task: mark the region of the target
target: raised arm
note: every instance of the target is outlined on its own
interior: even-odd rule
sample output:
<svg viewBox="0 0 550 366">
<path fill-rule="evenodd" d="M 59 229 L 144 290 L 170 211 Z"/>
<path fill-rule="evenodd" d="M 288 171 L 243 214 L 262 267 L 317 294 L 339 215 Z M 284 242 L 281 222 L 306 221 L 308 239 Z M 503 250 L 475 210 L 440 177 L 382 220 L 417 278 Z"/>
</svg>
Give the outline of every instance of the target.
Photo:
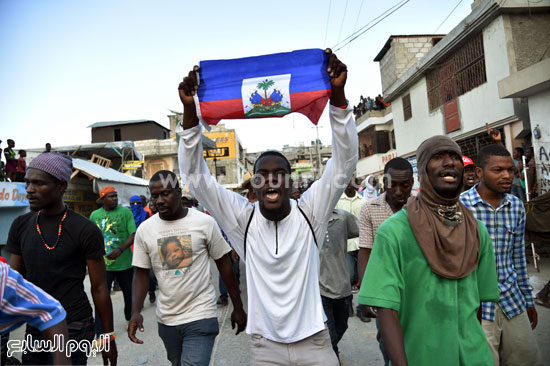
<svg viewBox="0 0 550 366">
<path fill-rule="evenodd" d="M 199 69 L 196 65 L 194 70 L 189 72 L 188 76 L 179 85 L 178 89 L 181 100 L 184 106 L 184 116 L 181 126 L 176 130 L 181 137 L 178 152 L 178 161 L 182 179 L 193 195 L 209 212 L 216 220 L 228 236 L 239 256 L 244 257 L 242 241 L 244 234 L 242 227 L 252 210 L 252 206 L 247 199 L 222 187 L 210 173 L 203 156 L 201 128 L 198 124 L 197 112 L 193 98 L 198 87 L 196 73 Z"/>
<path fill-rule="evenodd" d="M 331 88 L 330 111 L 329 115 L 332 132 L 332 156 L 327 163 L 325 171 L 319 180 L 312 185 L 302 196 L 304 210 L 308 211 L 313 217 L 314 224 L 328 221 L 332 211 L 350 180 L 356 167 L 358 156 L 358 143 L 356 126 L 351 107 L 349 106 L 345 97 L 344 87 L 347 79 L 347 67 L 328 49 L 326 52 L 330 54 L 329 63 L 327 71 L 330 76 Z"/>
</svg>

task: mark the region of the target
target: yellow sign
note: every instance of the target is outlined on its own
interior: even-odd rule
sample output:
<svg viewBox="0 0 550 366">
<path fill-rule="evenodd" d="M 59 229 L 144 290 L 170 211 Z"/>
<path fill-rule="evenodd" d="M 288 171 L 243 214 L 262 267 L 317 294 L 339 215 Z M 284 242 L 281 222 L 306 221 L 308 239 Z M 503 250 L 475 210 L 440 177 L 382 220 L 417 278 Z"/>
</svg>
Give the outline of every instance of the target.
<svg viewBox="0 0 550 366">
<path fill-rule="evenodd" d="M 141 168 L 144 163 L 144 160 L 129 160 L 124 162 L 123 167 L 124 170 L 136 170 Z"/>
<path fill-rule="evenodd" d="M 78 213 L 88 217 L 92 211 L 98 208 L 96 201 L 97 197 L 94 193 L 90 191 L 78 190 L 67 190 L 64 195 L 64 200 L 70 208 Z"/>
<path fill-rule="evenodd" d="M 218 159 L 231 159 L 237 156 L 235 136 L 235 132 L 211 132 L 209 133 L 204 133 L 205 136 L 212 140 L 216 142 L 216 148 L 212 149 L 204 149 L 204 155 L 205 159 L 210 160 L 215 157 Z"/>
</svg>

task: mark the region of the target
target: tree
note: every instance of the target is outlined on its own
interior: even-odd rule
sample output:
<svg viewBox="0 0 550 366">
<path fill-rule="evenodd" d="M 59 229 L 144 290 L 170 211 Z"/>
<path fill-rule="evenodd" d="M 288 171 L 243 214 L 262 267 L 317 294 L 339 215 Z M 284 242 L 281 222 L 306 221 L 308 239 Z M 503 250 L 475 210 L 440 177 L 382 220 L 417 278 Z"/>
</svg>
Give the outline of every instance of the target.
<svg viewBox="0 0 550 366">
<path fill-rule="evenodd" d="M 257 88 L 264 90 L 265 98 L 266 101 L 268 99 L 267 92 L 268 89 L 276 83 L 272 80 L 270 80 L 266 79 L 265 81 L 258 83 Z"/>
</svg>

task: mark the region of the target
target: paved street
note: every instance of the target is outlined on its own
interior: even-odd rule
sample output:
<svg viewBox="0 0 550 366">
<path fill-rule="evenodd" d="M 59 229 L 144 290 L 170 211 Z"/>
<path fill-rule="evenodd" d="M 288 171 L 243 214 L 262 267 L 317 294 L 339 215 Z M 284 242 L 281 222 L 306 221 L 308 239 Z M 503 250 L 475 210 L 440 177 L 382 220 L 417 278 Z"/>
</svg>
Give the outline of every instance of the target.
<svg viewBox="0 0 550 366">
<path fill-rule="evenodd" d="M 125 333 L 125 323 L 123 315 L 123 301 L 121 292 L 115 292 L 112 296 L 115 313 L 115 330 L 118 336 L 117 343 L 119 354 L 119 365 L 168 365 L 164 347 L 157 333 L 157 325 L 155 315 L 155 305 L 146 300 L 143 315 L 145 319 L 145 332 L 137 336 L 144 340 L 144 345 L 139 345 L 131 343 Z M 376 338 L 376 329 L 374 322 L 364 323 L 354 316 L 349 320 L 349 328 L 339 345 L 341 356 L 342 365 L 347 366 L 357 365 L 370 366 L 383 365 Z M 221 366 L 248 365 L 249 355 L 249 337 L 246 333 L 235 336 L 231 328 L 230 315 L 231 305 L 219 309 L 220 333 L 214 345 L 211 366 Z M 550 365 L 550 313 L 550 309 L 538 306 L 539 324 L 535 331 L 536 337 L 546 365 Z M 529 265 L 531 283 L 537 292 L 550 278 L 550 258 L 544 258 L 541 265 L 542 271 L 538 273 Z M 244 267 L 241 262 L 241 284 L 243 303 L 247 303 Z M 89 359 L 89 365 L 102 365 L 101 355 Z M 217 290 L 218 275 L 215 265 L 212 261 L 212 276 Z M 12 337 L 23 337 L 23 327 L 12 333 Z"/>
</svg>

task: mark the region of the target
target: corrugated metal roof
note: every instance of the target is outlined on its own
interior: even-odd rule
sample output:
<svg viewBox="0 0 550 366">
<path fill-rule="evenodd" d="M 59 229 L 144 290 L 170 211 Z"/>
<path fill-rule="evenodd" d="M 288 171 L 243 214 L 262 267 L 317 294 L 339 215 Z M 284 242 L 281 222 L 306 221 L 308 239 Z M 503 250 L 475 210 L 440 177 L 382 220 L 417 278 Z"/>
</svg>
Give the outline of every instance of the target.
<svg viewBox="0 0 550 366">
<path fill-rule="evenodd" d="M 108 127 L 113 126 L 131 124 L 138 124 L 143 123 L 152 122 L 156 124 L 166 130 L 169 131 L 169 129 L 163 126 L 157 122 L 153 120 L 141 119 L 136 120 L 114 121 L 95 122 L 87 127 L 89 128 Z"/>
<path fill-rule="evenodd" d="M 97 179 L 134 185 L 147 186 L 149 182 L 143 179 L 127 175 L 117 171 L 111 168 L 107 168 L 86 160 L 75 158 L 73 158 L 73 168 L 83 171 Z"/>
</svg>

